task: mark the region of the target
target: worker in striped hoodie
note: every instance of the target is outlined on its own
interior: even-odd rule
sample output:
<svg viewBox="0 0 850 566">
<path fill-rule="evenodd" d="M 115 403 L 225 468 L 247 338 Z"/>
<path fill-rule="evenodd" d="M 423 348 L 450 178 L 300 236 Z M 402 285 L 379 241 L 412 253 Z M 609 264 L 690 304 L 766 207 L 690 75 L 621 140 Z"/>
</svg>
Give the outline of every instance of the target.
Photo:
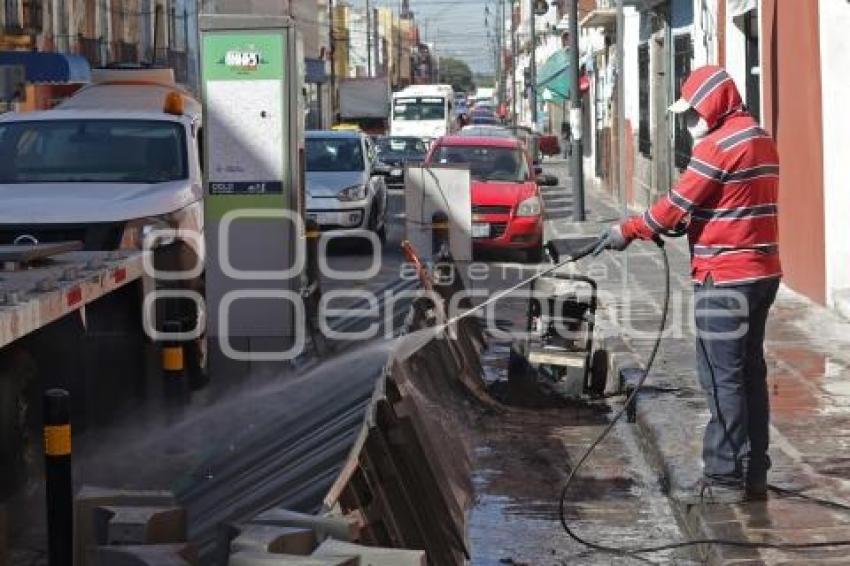
<svg viewBox="0 0 850 566">
<path fill-rule="evenodd" d="M 705 66 L 695 70 L 682 85 L 681 98 L 670 107 L 671 112 L 683 115 L 694 142 L 691 160 L 675 186 L 644 213 L 612 226 L 602 237 L 599 249 L 624 250 L 633 239 L 649 239 L 686 226 L 692 256 L 691 269 L 695 287 L 696 350 L 699 379 L 712 413 L 703 438 L 703 479 L 681 499 L 689 503 L 729 503 L 767 498 L 769 403 L 763 347 L 766 320 L 782 275 L 777 243 L 778 156 L 775 143 L 746 110 L 733 80 L 722 67 Z"/>
</svg>

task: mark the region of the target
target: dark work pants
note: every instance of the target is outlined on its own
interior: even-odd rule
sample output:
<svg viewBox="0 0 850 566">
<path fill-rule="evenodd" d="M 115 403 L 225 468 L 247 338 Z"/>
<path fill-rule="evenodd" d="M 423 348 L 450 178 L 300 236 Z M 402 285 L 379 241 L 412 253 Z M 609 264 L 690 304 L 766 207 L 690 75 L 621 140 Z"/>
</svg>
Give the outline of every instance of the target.
<svg viewBox="0 0 850 566">
<path fill-rule="evenodd" d="M 714 286 L 710 280 L 695 286 L 695 315 L 697 334 L 696 351 L 700 384 L 706 395 L 711 414 L 703 440 L 704 474 L 709 481 L 735 486 L 764 483 L 770 463 L 767 453 L 769 438 L 769 402 L 763 346 L 767 316 L 777 292 L 780 279 L 769 279 L 736 286 Z"/>
</svg>

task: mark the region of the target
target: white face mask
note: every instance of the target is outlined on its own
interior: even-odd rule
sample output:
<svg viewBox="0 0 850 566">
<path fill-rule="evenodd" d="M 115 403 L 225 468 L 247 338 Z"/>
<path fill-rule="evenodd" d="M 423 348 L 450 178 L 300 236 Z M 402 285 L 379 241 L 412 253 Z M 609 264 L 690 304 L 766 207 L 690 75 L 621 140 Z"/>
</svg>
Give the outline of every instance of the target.
<svg viewBox="0 0 850 566">
<path fill-rule="evenodd" d="M 698 141 L 708 133 L 709 129 L 707 122 L 700 115 L 693 111 L 688 111 L 685 117 L 686 126 L 694 142 Z"/>
</svg>

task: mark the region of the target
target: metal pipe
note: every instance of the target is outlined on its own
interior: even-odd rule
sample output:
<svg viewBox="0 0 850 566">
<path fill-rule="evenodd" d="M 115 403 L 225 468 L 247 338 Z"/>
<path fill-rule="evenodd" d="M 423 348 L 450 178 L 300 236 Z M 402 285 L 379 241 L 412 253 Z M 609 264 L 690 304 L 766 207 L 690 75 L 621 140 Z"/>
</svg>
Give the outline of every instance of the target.
<svg viewBox="0 0 850 566">
<path fill-rule="evenodd" d="M 572 183 L 574 194 L 574 221 L 585 221 L 582 132 L 583 118 L 581 95 L 579 85 L 579 48 L 578 25 L 578 0 L 571 0 L 569 20 L 570 50 L 570 63 L 572 79 L 571 98 L 571 114 L 570 118 L 572 139 L 571 171 L 572 175 Z"/>
<path fill-rule="evenodd" d="M 53 566 L 71 566 L 73 553 L 73 493 L 71 455 L 70 400 L 68 391 L 61 389 L 50 389 L 43 394 L 43 424 L 48 540 L 48 565 Z"/>
</svg>

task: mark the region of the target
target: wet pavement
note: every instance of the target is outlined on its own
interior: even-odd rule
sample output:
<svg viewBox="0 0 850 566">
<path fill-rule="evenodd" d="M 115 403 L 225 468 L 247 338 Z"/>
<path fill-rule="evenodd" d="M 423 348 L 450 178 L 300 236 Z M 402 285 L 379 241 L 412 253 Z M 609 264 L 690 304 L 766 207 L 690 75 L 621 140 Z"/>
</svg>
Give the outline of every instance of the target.
<svg viewBox="0 0 850 566">
<path fill-rule="evenodd" d="M 76 489 L 85 484 L 130 489 L 170 489 L 186 491 L 206 475 L 213 481 L 218 472 L 214 466 L 205 469 L 204 464 L 229 455 L 236 459 L 251 441 L 278 422 L 282 413 L 289 418 L 308 407 L 313 400 L 358 387 L 369 395 L 372 389 L 368 371 L 359 371 L 369 360 L 368 351 L 361 348 L 358 355 L 342 364 L 346 371 L 332 364 L 324 371 L 303 375 L 310 366 L 309 359 L 301 360 L 297 366 L 280 371 L 258 371 L 237 379 L 232 376 L 214 376 L 209 386 L 193 393 L 188 406 L 176 407 L 161 395 L 161 377 L 157 371 L 150 371 L 146 383 L 138 388 L 103 388 L 108 394 L 94 396 L 97 403 L 90 408 L 103 418 L 84 428 L 79 423 L 92 420 L 87 414 L 72 414 L 74 430 L 73 476 Z M 4 502 L 8 526 L 9 566 L 34 566 L 46 564 L 46 536 L 42 462 L 40 443 L 34 442 L 30 449 L 24 481 Z M 403 236 L 403 195 L 390 194 L 388 214 L 389 225 L 387 242 L 380 251 L 380 264 L 377 275 L 366 280 L 350 282 L 343 279 L 323 278 L 323 290 L 348 289 L 379 289 L 392 285 L 398 278 L 403 257 L 399 245 Z M 372 252 L 358 241 L 333 241 L 328 248 L 328 265 L 341 272 L 357 272 L 366 268 L 374 261 Z M 40 437 L 37 423 L 33 423 L 30 436 L 37 441 Z M 349 371 L 366 378 L 355 383 Z M 334 308 L 345 308 L 346 301 L 344 297 Z M 156 369 L 157 360 L 154 355 L 149 362 Z M 328 351 L 322 357 L 332 358 L 334 354 Z M 39 403 L 37 395 L 30 402 Z"/>
<path fill-rule="evenodd" d="M 571 466 L 607 423 L 617 401 L 589 403 L 570 401 L 541 392 L 535 385 L 508 380 L 507 361 L 511 342 L 492 339 L 482 359 L 490 393 L 505 406 L 504 412 L 473 415 L 469 426 L 470 443 L 472 447 L 476 498 L 469 515 L 469 535 L 473 565 L 524 564 L 530 565 L 571 564 L 691 563 L 689 554 L 656 553 L 639 560 L 590 551 L 567 536 L 559 521 L 559 495 Z M 586 464 L 567 497 L 566 518 L 575 531 L 591 541 L 623 548 L 675 540 L 682 537 L 666 498 L 660 491 L 658 478 L 644 460 L 631 425 L 619 424 Z M 497 315 L 500 327 L 514 332 L 525 327 L 526 303 L 522 299 L 498 301 Z M 522 270 L 494 270 L 484 286 L 492 292 L 518 282 L 521 276 L 528 276 L 534 265 Z"/>
<path fill-rule="evenodd" d="M 850 322 L 782 286 L 768 322 L 766 344 L 772 417 L 770 456 L 774 464 L 768 480 L 779 488 L 801 492 L 809 500 L 787 493 L 771 492 L 769 502 L 677 510 L 692 537 L 707 536 L 740 540 L 800 543 L 850 539 L 850 362 Z M 689 484 L 701 476 L 701 439 L 709 413 L 696 379 L 692 323 L 692 292 L 688 274 L 688 251 L 684 240 L 667 240 L 673 275 L 670 325 L 648 383 L 657 387 L 639 397 L 637 431 L 646 453 L 672 490 Z M 595 267 L 603 287 L 608 293 L 606 315 L 625 329 L 629 348 L 644 360 L 653 342 L 650 330 L 656 327 L 662 302 L 663 272 L 659 253 L 649 245 L 636 242 L 625 255 L 606 254 Z M 847 564 L 848 546 L 794 551 L 714 546 L 700 548 L 703 557 L 715 563 L 766 564 Z M 616 216 L 619 208 L 607 195 L 588 190 L 589 219 Z M 574 231 L 568 222 L 557 221 L 549 229 L 555 234 Z M 820 498 L 840 505 L 817 503 L 810 498 Z"/>
</svg>

